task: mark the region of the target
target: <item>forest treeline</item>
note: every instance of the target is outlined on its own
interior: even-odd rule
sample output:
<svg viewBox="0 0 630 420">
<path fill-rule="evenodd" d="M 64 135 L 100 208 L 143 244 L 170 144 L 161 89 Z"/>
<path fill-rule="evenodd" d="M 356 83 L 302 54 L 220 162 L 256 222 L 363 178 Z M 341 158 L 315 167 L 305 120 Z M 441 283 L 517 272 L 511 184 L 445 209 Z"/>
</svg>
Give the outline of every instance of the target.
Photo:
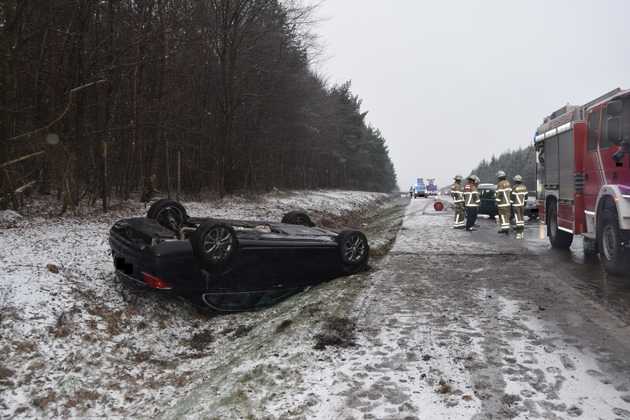
<svg viewBox="0 0 630 420">
<path fill-rule="evenodd" d="M 532 145 L 512 151 L 508 151 L 503 153 L 497 157 L 492 156 L 490 160 L 483 159 L 480 163 L 471 173 L 480 177 L 482 183 L 496 183 L 496 174 L 499 170 L 503 170 L 508 175 L 508 179 L 512 182 L 512 177 L 517 174 L 520 174 L 529 190 L 532 191 L 536 189 L 536 173 L 535 152 Z"/>
<path fill-rule="evenodd" d="M 46 152 L 5 167 L 0 172 L 0 192 L 14 189 L 33 177 L 42 181 L 39 188 L 51 190 L 71 205 L 83 198 L 127 197 L 145 187 L 173 191 L 179 178 L 183 192 L 215 191 L 223 195 L 238 190 L 266 190 L 272 188 L 339 188 L 388 191 L 396 188 L 396 176 L 382 133 L 367 124 L 359 97 L 351 91 L 350 82 L 331 87 L 311 69 L 312 52 L 312 8 L 291 1 L 257 0 L 0 0 L 0 164 L 42 151 Z M 52 133 L 61 140 L 56 146 L 45 143 Z"/>
</svg>

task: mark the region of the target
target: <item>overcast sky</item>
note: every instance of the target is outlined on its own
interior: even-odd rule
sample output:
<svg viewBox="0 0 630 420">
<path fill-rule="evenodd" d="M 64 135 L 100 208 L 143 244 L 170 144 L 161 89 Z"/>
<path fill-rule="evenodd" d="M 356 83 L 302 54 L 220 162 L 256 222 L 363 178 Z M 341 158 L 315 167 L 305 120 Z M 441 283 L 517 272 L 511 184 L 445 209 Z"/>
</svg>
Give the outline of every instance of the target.
<svg viewBox="0 0 630 420">
<path fill-rule="evenodd" d="M 325 54 L 316 67 L 332 84 L 352 79 L 353 91 L 363 99 L 363 109 L 369 112 L 368 121 L 381 130 L 387 141 L 401 188 L 406 189 L 416 177 L 436 177 L 441 187 L 456 173 L 467 174 L 482 158 L 530 144 L 535 129 L 544 116 L 567 103 L 582 104 L 616 87 L 630 88 L 630 0 L 529 0 L 525 1 L 491 0 L 432 1 L 416 0 L 324 0 L 317 13 L 321 21 L 315 27 Z"/>
</svg>

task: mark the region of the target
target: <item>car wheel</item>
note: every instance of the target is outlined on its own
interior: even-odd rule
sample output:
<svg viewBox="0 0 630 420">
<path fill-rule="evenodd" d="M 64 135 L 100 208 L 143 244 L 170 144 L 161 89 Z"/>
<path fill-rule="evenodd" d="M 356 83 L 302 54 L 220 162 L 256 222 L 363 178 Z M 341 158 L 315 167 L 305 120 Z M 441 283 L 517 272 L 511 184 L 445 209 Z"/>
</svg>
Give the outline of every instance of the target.
<svg viewBox="0 0 630 420">
<path fill-rule="evenodd" d="M 608 273 L 618 275 L 627 274 L 630 267 L 630 252 L 623 247 L 620 229 L 619 230 L 617 213 L 609 209 L 603 210 L 602 220 L 598 234 L 598 246 L 600 257 L 605 269 Z"/>
<path fill-rule="evenodd" d="M 177 233 L 185 224 L 188 218 L 185 208 L 178 202 L 170 199 L 160 199 L 151 205 L 147 213 L 147 218 L 156 220 L 160 225 Z"/>
<path fill-rule="evenodd" d="M 363 233 L 358 231 L 342 231 L 337 238 L 343 271 L 349 274 L 358 272 L 366 267 L 369 256 L 369 245 L 367 239 Z"/>
<path fill-rule="evenodd" d="M 203 268 L 210 271 L 217 272 L 225 271 L 228 268 L 238 249 L 238 241 L 235 231 L 230 225 L 224 223 L 208 222 L 200 225 L 190 238 L 190 240 L 195 257 L 199 260 Z"/>
<path fill-rule="evenodd" d="M 291 211 L 283 216 L 281 222 L 286 224 L 299 225 L 310 227 L 316 226 L 315 225 L 310 218 L 305 212 L 297 211 Z"/>
<path fill-rule="evenodd" d="M 557 218 L 557 210 L 555 201 L 550 201 L 550 203 L 547 207 L 547 233 L 552 247 L 560 249 L 568 249 L 571 245 L 573 239 L 573 235 L 560 229 Z"/>
</svg>

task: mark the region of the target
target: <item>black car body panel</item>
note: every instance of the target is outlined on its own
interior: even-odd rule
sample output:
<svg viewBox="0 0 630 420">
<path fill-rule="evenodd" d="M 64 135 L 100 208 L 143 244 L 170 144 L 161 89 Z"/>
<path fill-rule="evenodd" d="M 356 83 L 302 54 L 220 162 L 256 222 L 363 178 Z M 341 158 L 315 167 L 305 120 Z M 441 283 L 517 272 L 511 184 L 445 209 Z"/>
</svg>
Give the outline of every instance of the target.
<svg viewBox="0 0 630 420">
<path fill-rule="evenodd" d="M 171 288 L 179 291 L 200 293 L 243 292 L 299 288 L 325 281 L 343 274 L 343 265 L 337 240 L 338 233 L 319 228 L 277 223 L 191 218 L 187 221 L 193 232 L 195 225 L 209 221 L 228 224 L 234 229 L 238 242 L 238 247 L 230 265 L 219 272 L 205 269 L 193 253 L 191 242 L 149 218 L 130 218 L 118 221 L 111 229 L 109 239 L 116 270 L 124 279 L 132 279 L 141 284 L 146 284 L 145 274 L 161 279 L 167 284 L 163 288 Z"/>
<path fill-rule="evenodd" d="M 480 184 L 478 188 L 480 199 L 480 205 L 478 210 L 478 214 L 488 215 L 491 217 L 495 217 L 498 213 L 498 209 L 497 209 L 495 192 L 496 190 L 496 185 L 492 184 Z"/>
</svg>

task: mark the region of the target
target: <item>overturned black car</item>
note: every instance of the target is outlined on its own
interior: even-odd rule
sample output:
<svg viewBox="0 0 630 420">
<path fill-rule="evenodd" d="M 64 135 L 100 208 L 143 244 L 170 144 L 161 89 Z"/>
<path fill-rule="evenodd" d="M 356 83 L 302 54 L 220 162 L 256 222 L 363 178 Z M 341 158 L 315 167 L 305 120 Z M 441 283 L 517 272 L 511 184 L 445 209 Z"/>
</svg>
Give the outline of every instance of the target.
<svg viewBox="0 0 630 420">
<path fill-rule="evenodd" d="M 369 246 L 365 236 L 361 231 L 347 230 L 339 233 L 316 227 L 307 214 L 298 211 L 287 213 L 281 223 L 227 220 L 189 217 L 184 207 L 176 201 L 163 199 L 153 203 L 145 217 L 122 219 L 111 227 L 109 239 L 116 271 L 119 277 L 153 289 L 172 290 L 197 302 L 221 311 L 242 310 L 264 305 L 309 286 L 343 275 L 355 273 L 366 268 L 369 256 Z"/>
</svg>

